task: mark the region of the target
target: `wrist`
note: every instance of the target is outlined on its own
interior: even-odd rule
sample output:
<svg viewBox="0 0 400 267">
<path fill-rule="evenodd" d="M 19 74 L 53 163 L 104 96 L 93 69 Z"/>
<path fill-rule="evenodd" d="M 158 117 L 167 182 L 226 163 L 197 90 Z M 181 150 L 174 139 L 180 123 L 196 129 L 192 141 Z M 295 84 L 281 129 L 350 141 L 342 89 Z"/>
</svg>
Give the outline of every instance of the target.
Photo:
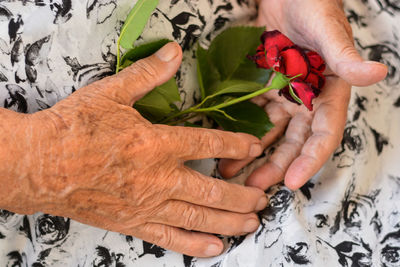
<svg viewBox="0 0 400 267">
<path fill-rule="evenodd" d="M 4 109 L 0 109 L 0 120 L 2 124 L 0 128 L 0 208 L 15 212 L 25 214 L 30 214 L 35 212 L 39 209 L 37 201 L 38 201 L 34 180 L 37 172 L 36 168 L 38 159 L 37 154 L 39 151 L 37 135 L 37 128 L 33 120 L 33 115 L 27 114 L 23 114 Z"/>
</svg>

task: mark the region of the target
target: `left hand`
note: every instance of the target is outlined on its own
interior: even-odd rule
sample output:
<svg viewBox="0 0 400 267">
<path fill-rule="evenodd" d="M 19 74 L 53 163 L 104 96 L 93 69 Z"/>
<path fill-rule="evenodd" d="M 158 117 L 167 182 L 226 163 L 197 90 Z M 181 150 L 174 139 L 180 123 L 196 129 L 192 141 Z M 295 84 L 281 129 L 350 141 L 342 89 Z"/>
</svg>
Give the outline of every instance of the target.
<svg viewBox="0 0 400 267">
<path fill-rule="evenodd" d="M 310 112 L 303 106 L 296 105 L 279 96 L 276 91 L 272 91 L 256 100 L 267 112 L 275 126 L 272 130 L 263 137 L 262 142 L 266 148 L 284 134 L 285 138 L 269 158 L 267 163 L 254 171 L 247 179 L 246 185 L 255 186 L 264 190 L 270 186 L 284 180 L 287 187 L 294 190 L 299 188 L 318 171 L 329 158 L 341 141 L 347 116 L 347 109 L 349 101 L 351 85 L 362 86 L 372 85 L 384 79 L 387 73 L 387 67 L 381 63 L 364 61 L 354 47 L 351 28 L 344 13 L 341 0 L 261 0 L 259 8 L 258 25 L 266 25 L 268 30 L 277 29 L 290 38 L 293 42 L 302 47 L 316 51 L 325 59 L 329 69 L 326 74 L 327 82 L 320 96 L 314 100 L 314 111 Z M 234 176 L 238 171 L 255 158 L 249 158 L 245 160 L 221 160 L 219 165 L 220 173 L 227 178 Z"/>
</svg>

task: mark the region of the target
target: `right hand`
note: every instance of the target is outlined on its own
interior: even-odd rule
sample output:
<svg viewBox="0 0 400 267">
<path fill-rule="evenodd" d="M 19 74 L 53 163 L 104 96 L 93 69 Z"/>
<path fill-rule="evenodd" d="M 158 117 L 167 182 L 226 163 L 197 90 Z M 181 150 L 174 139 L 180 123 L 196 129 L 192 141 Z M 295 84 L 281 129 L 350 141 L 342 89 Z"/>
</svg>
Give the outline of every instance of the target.
<svg viewBox="0 0 400 267">
<path fill-rule="evenodd" d="M 277 91 L 272 91 L 256 99 L 268 113 L 275 127 L 261 139 L 265 148 L 275 142 L 284 134 L 283 140 L 269 157 L 267 162 L 253 171 L 246 181 L 246 185 L 254 186 L 264 190 L 284 180 L 286 186 L 292 190 L 297 190 L 318 172 L 338 146 L 343 136 L 343 131 L 346 123 L 348 105 L 351 93 L 350 85 L 361 86 L 368 86 L 383 80 L 387 74 L 387 66 L 377 62 L 366 62 L 358 53 L 353 44 L 353 37 L 351 27 L 343 10 L 343 0 L 259 0 L 259 12 L 257 22 L 258 26 L 266 26 L 268 30 L 278 29 L 299 46 L 319 52 L 326 62 L 329 69 L 325 74 L 327 78 L 327 82 L 319 97 L 314 100 L 315 107 L 314 112 L 310 112 L 305 108 L 292 103 L 279 96 Z M 221 174 L 226 178 L 232 177 L 255 158 L 249 158 L 244 160 L 221 160 L 219 166 Z"/>
<path fill-rule="evenodd" d="M 33 114 L 30 123 L 32 130 L 29 135 L 30 148 L 28 166 L 31 190 L 35 190 L 34 200 L 38 211 L 71 218 L 83 223 L 137 237 L 165 248 L 189 255 L 202 257 L 215 256 L 222 252 L 223 245 L 220 239 L 210 233 L 225 235 L 239 235 L 255 231 L 259 224 L 255 211 L 262 209 L 268 204 L 264 192 L 260 189 L 232 184 L 205 176 L 184 166 L 183 161 L 208 158 L 226 158 L 241 159 L 261 154 L 261 147 L 258 139 L 249 135 L 204 129 L 153 125 L 132 108 L 132 104 L 156 86 L 165 83 L 178 70 L 183 54 L 176 43 L 169 43 L 153 56 L 139 61 L 116 75 L 101 80 L 79 90 L 50 109 Z"/>
</svg>

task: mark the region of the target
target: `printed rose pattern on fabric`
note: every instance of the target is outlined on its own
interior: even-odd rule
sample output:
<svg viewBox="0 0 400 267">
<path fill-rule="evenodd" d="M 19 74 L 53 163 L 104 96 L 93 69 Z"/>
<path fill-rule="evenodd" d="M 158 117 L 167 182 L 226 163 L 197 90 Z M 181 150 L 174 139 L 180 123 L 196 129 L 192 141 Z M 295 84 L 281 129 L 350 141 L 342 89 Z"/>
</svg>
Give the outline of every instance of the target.
<svg viewBox="0 0 400 267">
<path fill-rule="evenodd" d="M 54 244 L 64 239 L 69 231 L 70 220 L 65 218 L 52 216 L 45 214 L 37 219 L 35 227 L 35 231 L 38 243 L 49 244 Z"/>
<path fill-rule="evenodd" d="M 227 239 L 225 253 L 217 258 L 206 259 L 183 256 L 147 243 L 135 238 L 81 224 L 75 221 L 39 214 L 24 216 L 0 209 L 0 266 L 78 266 L 82 267 L 97 266 L 212 267 L 299 266 L 372 266 L 393 267 L 400 266 L 400 168 L 394 156 L 399 153 L 400 89 L 400 45 L 398 41 L 400 11 L 395 0 L 365 0 L 359 1 L 344 1 L 348 17 L 351 21 L 356 39 L 356 46 L 365 59 L 381 61 L 389 65 L 389 77 L 382 83 L 369 88 L 354 88 L 343 140 L 335 155 L 320 176 L 298 191 L 292 192 L 280 184 L 267 190 L 270 201 L 269 206 L 259 214 L 262 223 L 255 234 Z M 116 21 L 122 19 L 136 1 L 127 0 L 17 1 L 9 0 L 0 2 L 0 23 L 5 33 L 0 38 L 0 79 L 1 85 L 0 102 L 4 107 L 21 112 L 34 112 L 51 105 L 88 82 L 98 79 L 111 71 L 115 56 Z M 152 27 L 143 37 L 143 41 L 162 37 L 176 39 L 185 49 L 186 59 L 178 74 L 182 98 L 189 105 L 200 97 L 193 91 L 182 90 L 192 87 L 195 65 L 191 44 L 198 39 L 205 47 L 216 34 L 216 29 L 223 29 L 242 16 L 246 6 L 252 6 L 252 0 L 213 0 L 208 1 L 166 0 L 152 18 Z M 58 31 L 76 33 L 75 26 L 91 40 L 90 54 L 85 44 L 77 43 L 77 35 L 65 40 L 50 27 L 46 30 L 46 22 L 28 19 L 38 13 L 42 18 L 54 5 L 60 6 L 48 16 L 52 26 L 55 19 Z M 31 59 L 26 64 L 25 57 L 30 58 L 27 46 L 39 48 L 40 63 Z M 34 68 L 38 75 L 35 83 L 31 85 L 25 74 L 27 65 L 30 74 Z M 204 173 L 221 178 L 215 170 L 204 164 Z M 243 170 L 239 178 L 248 176 L 253 166 Z M 65 56 L 59 44 L 72 48 Z M 37 5 L 37 12 L 26 12 L 31 5 Z M 267 159 L 259 157 L 256 163 L 262 163 Z M 45 37 L 50 35 L 50 42 L 43 43 Z M 47 45 L 51 46 L 50 53 L 45 53 Z M 87 29 L 91 25 L 96 27 L 92 32 Z M 382 168 L 381 162 L 386 162 L 386 168 Z M 52 69 L 48 70 L 47 58 Z M 9 24 L 12 29 L 8 37 Z"/>
<path fill-rule="evenodd" d="M 255 55 L 248 57 L 256 63 L 259 68 L 272 69 L 275 71 L 283 74 L 290 78 L 296 77 L 289 85 L 280 91 L 280 95 L 284 96 L 289 100 L 295 103 L 304 104 L 311 112 L 313 108 L 312 100 L 318 96 L 325 83 L 325 78 L 323 74 L 325 70 L 325 62 L 319 54 L 313 51 L 307 51 L 296 45 L 287 37 L 277 30 L 272 31 L 265 31 L 261 37 L 262 44 L 258 47 Z"/>
</svg>

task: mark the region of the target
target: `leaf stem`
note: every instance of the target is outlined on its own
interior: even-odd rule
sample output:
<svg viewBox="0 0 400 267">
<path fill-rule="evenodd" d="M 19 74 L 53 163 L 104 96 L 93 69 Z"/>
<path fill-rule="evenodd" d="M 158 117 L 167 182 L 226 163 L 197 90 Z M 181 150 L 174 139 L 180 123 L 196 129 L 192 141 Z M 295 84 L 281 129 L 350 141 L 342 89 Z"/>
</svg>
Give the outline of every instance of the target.
<svg viewBox="0 0 400 267">
<path fill-rule="evenodd" d="M 289 92 L 292 98 L 301 105 L 303 105 L 304 104 L 302 100 L 296 95 L 291 84 L 289 84 Z"/>
<path fill-rule="evenodd" d="M 166 124 L 173 119 L 181 116 L 187 114 L 194 112 L 195 108 L 196 107 L 191 107 L 187 109 L 174 114 L 159 122 L 159 124 Z"/>
<path fill-rule="evenodd" d="M 119 71 L 120 67 L 120 41 L 121 37 L 119 37 L 117 41 L 117 58 L 116 71 L 116 75 Z"/>
<path fill-rule="evenodd" d="M 169 122 L 171 123 L 166 123 L 166 124 L 171 126 L 176 125 L 180 123 L 185 122 L 199 115 L 197 114 L 193 114 L 187 117 L 185 117 L 177 121 Z"/>
</svg>

